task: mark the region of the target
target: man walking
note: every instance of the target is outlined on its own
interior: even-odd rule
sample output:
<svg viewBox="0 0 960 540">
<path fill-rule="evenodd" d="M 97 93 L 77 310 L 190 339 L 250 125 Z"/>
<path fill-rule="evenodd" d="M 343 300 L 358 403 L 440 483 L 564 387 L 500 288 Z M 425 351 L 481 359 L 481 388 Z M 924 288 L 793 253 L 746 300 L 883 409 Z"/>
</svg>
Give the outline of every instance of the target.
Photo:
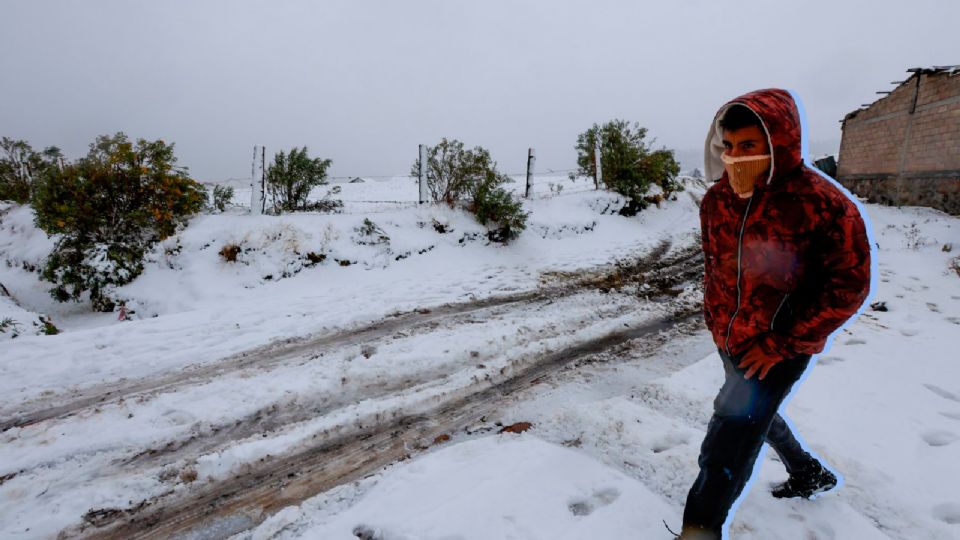
<svg viewBox="0 0 960 540">
<path fill-rule="evenodd" d="M 726 379 L 714 402 L 714 409 L 698 460 L 700 472 L 688 494 L 680 539 L 691 540 L 722 538 L 730 511 L 749 479 L 762 444 L 768 442 L 788 470 L 789 480 L 772 490 L 775 497 L 810 497 L 836 486 L 837 478 L 803 449 L 777 410 L 795 382 L 802 376 L 813 355 L 822 351 L 829 336 L 855 314 L 867 297 L 870 286 L 870 249 L 864 222 L 856 206 L 838 187 L 803 164 L 801 153 L 801 124 L 797 105 L 788 91 L 772 89 L 749 93 L 724 105 L 717 113 L 708 135 L 705 162 L 708 178 L 719 179 L 704 195 L 700 212 L 705 263 L 704 317 L 723 361 Z"/>
</svg>

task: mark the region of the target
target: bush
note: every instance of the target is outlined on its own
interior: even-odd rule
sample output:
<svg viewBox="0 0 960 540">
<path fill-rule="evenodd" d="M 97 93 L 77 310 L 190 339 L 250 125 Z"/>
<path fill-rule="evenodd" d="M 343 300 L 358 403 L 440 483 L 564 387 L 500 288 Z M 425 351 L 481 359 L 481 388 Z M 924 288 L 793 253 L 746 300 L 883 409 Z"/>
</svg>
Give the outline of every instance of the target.
<svg viewBox="0 0 960 540">
<path fill-rule="evenodd" d="M 645 197 L 651 185 L 658 185 L 663 191 L 664 198 L 681 188 L 675 179 L 680 170 L 672 150 L 662 149 L 654 150 L 645 141 L 647 130 L 635 122 L 632 126 L 626 120 L 613 120 L 601 126 L 596 124 L 578 137 L 576 148 L 577 152 L 578 174 L 585 176 L 595 176 L 594 149 L 596 142 L 600 141 L 603 179 L 604 185 L 628 198 L 628 203 L 621 212 L 626 215 L 634 215 L 649 204 Z"/>
<path fill-rule="evenodd" d="M 23 204 L 31 201 L 38 181 L 49 168 L 56 167 L 62 155 L 57 147 L 49 147 L 40 153 L 35 152 L 26 141 L 10 139 L 4 136 L 0 141 L 0 200 L 10 200 Z"/>
<path fill-rule="evenodd" d="M 231 204 L 234 194 L 234 188 L 229 186 L 223 186 L 218 184 L 214 186 L 213 193 L 213 205 L 218 211 L 223 212 L 229 204 Z"/>
<path fill-rule="evenodd" d="M 200 210 L 206 199 L 204 188 L 188 177 L 186 169 L 175 166 L 173 147 L 160 140 L 151 142 L 141 139 L 132 144 L 123 132 L 112 136 L 101 136 L 91 145 L 88 155 L 61 168 L 48 168 L 37 186 L 34 201 L 37 225 L 48 233 L 60 236 L 40 275 L 55 284 L 50 294 L 59 301 L 78 300 L 88 290 L 95 310 L 113 311 L 112 289 L 131 281 L 143 271 L 143 254 L 155 243 L 173 234 L 186 217 Z"/>
<path fill-rule="evenodd" d="M 390 243 L 390 236 L 379 226 L 368 218 L 364 218 L 362 225 L 356 228 L 357 235 L 356 242 L 360 245 L 366 245 L 370 246 Z"/>
<path fill-rule="evenodd" d="M 311 159 L 308 154 L 308 150 L 306 146 L 301 149 L 293 148 L 288 155 L 282 151 L 275 155 L 274 163 L 269 166 L 266 175 L 267 188 L 271 196 L 274 211 L 278 213 L 284 211 L 306 210 L 311 209 L 308 204 L 308 198 L 312 189 L 318 186 L 326 184 L 326 173 L 333 160 L 317 158 Z"/>
<path fill-rule="evenodd" d="M 466 151 L 462 142 L 443 138 L 439 144 L 428 148 L 427 154 L 426 178 L 429 195 L 434 202 L 445 202 L 453 207 L 457 201 L 472 197 L 473 193 L 488 171 L 495 170 L 495 165 L 488 151 L 479 146 Z M 420 158 L 417 158 L 411 168 L 411 175 L 419 181 Z"/>
<path fill-rule="evenodd" d="M 459 203 L 474 215 L 481 224 L 497 227 L 488 234 L 491 240 L 506 242 L 517 237 L 525 227 L 527 215 L 522 209 L 522 202 L 501 186 L 513 182 L 509 177 L 497 172 L 495 163 L 487 150 L 481 147 L 465 150 L 462 141 L 445 139 L 427 151 L 426 177 L 428 190 L 433 202 L 444 202 L 453 207 Z M 419 177 L 420 158 L 411 166 L 411 176 Z"/>
<path fill-rule="evenodd" d="M 496 224 L 497 228 L 489 232 L 488 236 L 491 241 L 502 242 L 507 242 L 516 238 L 526 227 L 526 221 L 528 214 L 523 211 L 522 202 L 514 197 L 511 193 L 494 183 L 490 182 L 482 182 L 477 188 L 472 206 L 472 210 L 478 221 L 483 225 L 490 223 Z"/>
</svg>

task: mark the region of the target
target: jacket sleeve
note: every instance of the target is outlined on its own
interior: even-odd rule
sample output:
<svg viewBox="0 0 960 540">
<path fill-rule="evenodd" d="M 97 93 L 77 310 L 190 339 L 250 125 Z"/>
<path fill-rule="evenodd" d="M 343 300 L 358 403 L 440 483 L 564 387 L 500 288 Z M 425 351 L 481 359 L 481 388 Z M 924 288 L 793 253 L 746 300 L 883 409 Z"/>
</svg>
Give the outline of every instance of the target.
<svg viewBox="0 0 960 540">
<path fill-rule="evenodd" d="M 767 354 L 790 358 L 799 354 L 815 354 L 823 351 L 827 338 L 856 313 L 869 294 L 871 258 L 870 246 L 863 219 L 854 203 L 842 195 L 838 198 L 839 206 L 832 216 L 821 224 L 818 231 L 820 252 L 813 254 L 813 258 L 821 265 L 823 278 L 820 290 L 814 291 L 809 302 L 797 306 L 792 327 L 781 333 L 768 332 L 760 342 L 760 346 Z"/>
<path fill-rule="evenodd" d="M 709 189 L 702 198 L 700 206 L 700 217 L 701 231 L 702 249 L 704 264 L 704 275 L 703 280 L 704 290 L 703 313 L 706 326 L 712 333 L 714 319 L 711 312 L 709 303 L 706 298 L 707 284 L 709 277 L 714 275 L 714 261 L 709 248 L 710 244 L 710 226 L 708 222 L 710 214 L 710 210 L 707 206 L 711 204 L 712 198 Z"/>
</svg>

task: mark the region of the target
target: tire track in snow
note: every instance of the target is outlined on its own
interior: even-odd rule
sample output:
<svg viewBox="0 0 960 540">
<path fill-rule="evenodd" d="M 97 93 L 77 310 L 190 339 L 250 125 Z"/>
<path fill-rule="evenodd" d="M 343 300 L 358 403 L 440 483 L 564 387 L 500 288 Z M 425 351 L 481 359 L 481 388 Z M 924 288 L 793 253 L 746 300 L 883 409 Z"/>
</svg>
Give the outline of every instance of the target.
<svg viewBox="0 0 960 540">
<path fill-rule="evenodd" d="M 360 400 L 380 399 L 406 389 L 419 387 L 428 388 L 447 375 L 446 365 L 437 369 L 424 371 L 415 377 L 386 382 L 375 380 L 364 383 L 360 390 L 329 398 L 306 398 L 297 401 L 293 407 L 285 407 L 282 403 L 274 402 L 243 418 L 226 423 L 209 426 L 185 439 L 175 439 L 158 446 L 146 449 L 120 463 L 121 466 L 171 465 L 185 455 L 200 455 L 216 451 L 235 441 L 270 432 L 276 432 L 287 426 L 332 413 L 338 409 Z M 669 291 L 675 286 L 702 274 L 702 267 L 696 254 L 690 255 L 688 250 L 663 260 L 662 265 L 635 267 L 631 270 L 633 277 L 641 277 L 643 283 L 651 284 L 651 291 Z M 558 297 L 545 295 L 525 304 L 521 307 L 535 313 L 540 305 L 556 301 Z M 519 308 L 500 304 L 493 307 L 495 316 L 506 306 L 513 312 Z M 607 319 L 617 316 L 623 310 L 632 309 L 623 305 L 619 311 L 606 315 Z M 583 288 L 566 293 L 563 297 L 572 296 Z M 556 336 L 538 336 L 539 342 Z M 656 298 L 663 298 L 663 294 L 657 293 Z M 472 319 L 466 323 L 480 322 Z"/>
<path fill-rule="evenodd" d="M 389 419 L 379 424 L 336 436 L 311 447 L 270 459 L 228 479 L 198 488 L 177 498 L 148 500 L 127 509 L 102 509 L 88 513 L 86 524 L 62 531 L 62 537 L 112 538 L 224 538 L 254 526 L 282 508 L 297 503 L 340 484 L 358 479 L 386 465 L 409 457 L 412 449 L 422 449 L 441 435 L 461 431 L 474 424 L 478 418 L 491 415 L 515 394 L 543 382 L 559 369 L 631 340 L 644 339 L 699 316 L 700 308 L 688 309 L 644 325 L 615 332 L 548 354 L 503 380 L 476 387 L 474 391 L 438 404 L 431 410 L 423 410 Z"/>
<path fill-rule="evenodd" d="M 583 288 L 616 288 L 625 280 L 656 267 L 658 263 L 675 264 L 697 257 L 698 252 L 688 248 L 680 251 L 676 256 L 664 259 L 671 247 L 670 241 L 662 241 L 649 252 L 630 264 L 616 263 L 609 267 L 558 276 L 560 283 L 534 290 L 462 303 L 445 304 L 431 309 L 420 308 L 413 311 L 389 317 L 355 328 L 317 337 L 281 341 L 230 356 L 220 361 L 191 368 L 184 368 L 133 381 L 122 379 L 88 388 L 67 399 L 60 397 L 43 399 L 33 403 L 23 403 L 0 413 L 0 433 L 12 428 L 29 426 L 53 419 L 68 417 L 83 411 L 120 400 L 166 392 L 183 386 L 200 384 L 209 380 L 246 369 L 255 368 L 264 371 L 301 359 L 306 355 L 316 357 L 318 350 L 333 350 L 339 347 L 373 341 L 404 330 L 415 331 L 426 329 L 452 317 L 467 315 L 479 310 L 571 295 Z M 33 406 L 32 410 L 22 411 L 24 405 Z"/>
<path fill-rule="evenodd" d="M 699 276 L 702 272 L 702 262 L 699 256 L 699 246 L 689 246 L 666 257 L 661 256 L 669 247 L 665 245 L 660 253 L 648 255 L 643 261 L 630 265 L 621 265 L 613 272 L 609 271 L 592 276 L 575 275 L 567 279 L 582 288 L 585 282 L 590 288 L 609 289 L 618 289 L 627 285 L 637 285 L 636 290 L 643 296 L 655 299 L 668 299 L 676 293 L 674 287 L 689 280 L 692 275 Z M 366 446 L 354 448 L 351 441 L 357 440 L 364 441 L 379 436 L 369 431 L 372 425 L 381 425 L 385 422 L 390 422 L 392 438 L 396 438 L 402 433 L 406 433 L 402 447 L 408 453 L 411 446 L 416 448 L 425 439 L 414 436 L 417 432 L 437 423 L 419 414 L 410 415 L 406 414 L 392 420 L 383 419 L 380 423 L 366 426 L 367 432 L 350 435 L 345 431 L 331 430 L 337 433 L 322 443 L 322 450 L 329 459 L 348 462 L 352 459 L 357 462 L 370 463 L 368 468 L 347 467 L 345 473 L 375 469 L 384 463 L 388 463 L 398 459 L 395 453 L 390 453 L 385 462 L 375 455 L 375 446 Z M 530 386 L 540 382 L 555 369 L 563 366 L 558 364 L 557 358 L 577 358 L 590 362 L 589 355 L 598 350 L 604 350 L 642 335 L 651 327 L 645 326 L 640 328 L 618 332 L 544 356 L 529 370 L 529 362 L 519 367 L 524 368 L 524 379 L 513 378 L 497 383 L 493 390 L 488 389 L 481 392 L 478 397 L 473 394 L 458 401 L 475 404 L 470 410 L 476 412 L 476 408 L 490 399 L 508 395 L 524 381 Z M 101 529 L 89 525 L 108 525 L 116 521 L 129 532 L 129 526 L 139 527 L 148 521 L 155 523 L 166 522 L 171 516 L 161 509 L 158 517 L 156 510 L 168 504 L 164 499 L 154 501 L 144 501 L 134 507 L 125 509 L 106 509 L 92 510 L 85 515 L 86 523 L 65 530 L 63 536 L 67 536 L 91 534 L 98 535 L 102 533 L 110 537 L 112 528 Z M 231 499 L 238 492 L 235 488 L 218 488 L 212 500 Z M 223 436 L 223 446 L 235 442 L 245 428 L 240 428 L 232 431 L 231 436 Z M 315 448 L 297 450 L 294 456 L 317 453 Z M 341 457 L 337 456 L 338 448 L 346 448 L 355 453 Z M 700 312 L 699 308 L 691 309 L 687 306 L 686 320 Z M 464 419 L 474 420 L 484 414 L 465 413 Z M 210 512 L 200 517 L 204 520 L 212 519 L 216 523 L 218 518 Z M 226 484 L 230 485 L 243 479 L 234 479 L 213 485 L 220 486 Z M 285 414 L 281 408 L 270 406 L 271 411 L 281 415 Z M 450 422 L 445 422 L 438 430 L 445 431 L 450 430 Z M 261 479 L 265 477 L 254 472 L 245 476 Z M 250 431 L 257 432 L 262 424 L 250 426 Z M 227 519 L 234 524 L 228 527 L 232 529 L 238 517 L 234 516 Z M 339 475 L 327 480 L 336 486 Z M 258 463 L 249 464 L 248 469 L 257 470 Z M 275 509 L 285 506 L 288 502 L 277 502 Z M 126 537 L 127 533 L 122 531 L 112 537 Z M 259 521 L 260 517 L 254 522 L 245 521 L 245 528 Z M 296 471 L 288 471 L 291 480 L 297 475 Z M 455 391 L 449 393 L 455 397 L 464 393 Z M 188 450 L 184 448 L 184 452 L 174 448 L 173 453 L 183 453 Z M 572 285 L 564 285 L 563 290 L 569 290 Z M 296 490 L 285 488 L 285 492 L 292 493 Z M 277 474 L 264 473 L 270 478 Z M 673 325 L 660 321 L 669 327 Z M 449 404 L 443 411 L 449 411 Z M 526 378 L 526 373 L 534 373 Z M 162 538 L 167 533 L 159 533 Z M 419 425 L 416 431 L 410 430 Z M 308 491 L 315 493 L 311 487 Z M 394 448 L 388 444 L 386 448 Z M 632 288 L 626 292 L 633 292 Z"/>
</svg>

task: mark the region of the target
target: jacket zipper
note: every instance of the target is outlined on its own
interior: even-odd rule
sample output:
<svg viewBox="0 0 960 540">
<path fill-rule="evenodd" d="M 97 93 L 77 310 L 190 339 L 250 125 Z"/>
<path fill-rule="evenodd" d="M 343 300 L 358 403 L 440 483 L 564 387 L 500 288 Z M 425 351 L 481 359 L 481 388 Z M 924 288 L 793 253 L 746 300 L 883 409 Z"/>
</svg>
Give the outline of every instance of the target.
<svg viewBox="0 0 960 540">
<path fill-rule="evenodd" d="M 737 306 L 728 324 L 727 335 L 725 341 L 725 348 L 728 355 L 731 355 L 729 346 L 730 334 L 734 320 L 739 312 L 741 301 L 741 289 L 740 285 L 741 269 L 742 243 L 743 234 L 748 214 L 754 197 L 752 195 L 748 201 L 741 225 L 738 241 L 737 262 Z"/>
<path fill-rule="evenodd" d="M 790 293 L 786 293 L 781 301 L 781 302 L 774 314 L 771 320 L 769 328 L 772 332 L 775 320 L 786 301 Z"/>
</svg>

